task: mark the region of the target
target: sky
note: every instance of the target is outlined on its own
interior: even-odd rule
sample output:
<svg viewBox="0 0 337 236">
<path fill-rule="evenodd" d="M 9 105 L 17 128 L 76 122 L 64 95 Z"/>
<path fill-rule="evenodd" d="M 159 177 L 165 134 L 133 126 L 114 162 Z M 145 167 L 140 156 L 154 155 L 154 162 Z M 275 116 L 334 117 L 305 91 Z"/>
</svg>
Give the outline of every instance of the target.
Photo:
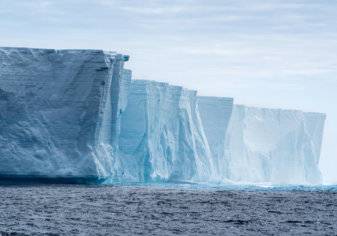
<svg viewBox="0 0 337 236">
<path fill-rule="evenodd" d="M 13 46 L 47 48 L 92 48 L 116 51 L 130 55 L 130 60 L 126 67 L 131 68 L 135 79 L 145 79 L 163 81 L 197 90 L 202 95 L 234 97 L 236 103 L 264 107 L 299 109 L 306 111 L 325 112 L 327 116 L 320 166 L 325 183 L 337 183 L 337 5 L 337 1 L 333 0 L 181 0 L 44 0 L 0 0 L 0 46 Z"/>
</svg>

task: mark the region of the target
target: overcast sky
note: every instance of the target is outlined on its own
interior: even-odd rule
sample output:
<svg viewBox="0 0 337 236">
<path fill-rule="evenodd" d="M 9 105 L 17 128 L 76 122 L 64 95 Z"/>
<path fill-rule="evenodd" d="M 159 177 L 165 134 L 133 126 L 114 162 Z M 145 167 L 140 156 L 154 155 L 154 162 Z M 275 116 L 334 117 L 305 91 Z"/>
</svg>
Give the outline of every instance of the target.
<svg viewBox="0 0 337 236">
<path fill-rule="evenodd" d="M 234 96 L 236 103 L 260 106 L 302 109 L 308 111 L 326 112 L 328 116 L 321 162 L 321 168 L 326 182 L 337 182 L 337 16 L 337 1 L 333 0 L 206 0 L 160 0 L 156 1 L 136 0 L 13 0 L 0 0 L 0 46 L 20 46 L 50 48 L 96 48 L 121 52 L 132 56 L 126 67 L 132 68 L 135 79 L 148 79 L 168 82 L 199 90 L 201 95 Z"/>
</svg>

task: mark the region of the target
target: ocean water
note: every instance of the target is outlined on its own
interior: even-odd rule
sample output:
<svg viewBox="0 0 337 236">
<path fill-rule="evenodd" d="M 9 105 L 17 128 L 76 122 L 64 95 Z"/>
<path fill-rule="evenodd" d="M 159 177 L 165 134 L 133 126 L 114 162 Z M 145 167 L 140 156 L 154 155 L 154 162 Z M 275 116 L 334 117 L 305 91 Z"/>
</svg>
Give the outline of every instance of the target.
<svg viewBox="0 0 337 236">
<path fill-rule="evenodd" d="M 337 235 L 337 186 L 306 187 L 301 186 L 283 187 L 270 187 L 266 188 L 247 186 L 208 186 L 184 184 L 148 185 L 105 185 L 101 186 L 87 185 L 28 184 L 24 185 L 0 185 L 0 235 L 41 235 L 45 234 L 54 235 L 199 235 L 329 235 Z"/>
</svg>

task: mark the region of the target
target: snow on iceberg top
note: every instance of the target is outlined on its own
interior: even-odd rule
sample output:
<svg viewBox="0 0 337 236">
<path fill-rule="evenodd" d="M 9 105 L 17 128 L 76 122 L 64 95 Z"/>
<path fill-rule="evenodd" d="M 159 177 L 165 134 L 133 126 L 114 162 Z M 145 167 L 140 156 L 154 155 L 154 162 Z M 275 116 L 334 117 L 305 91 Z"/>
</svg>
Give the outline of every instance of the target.
<svg viewBox="0 0 337 236">
<path fill-rule="evenodd" d="M 121 57 L 124 61 L 128 61 L 129 59 L 129 55 L 126 55 L 120 54 L 114 51 L 107 51 L 99 49 L 51 49 L 37 48 L 17 47 L 0 47 L 0 53 L 3 53 L 9 56 L 11 52 L 12 53 L 19 53 L 28 54 L 28 53 L 32 54 L 36 53 L 49 54 L 55 53 L 56 54 L 61 54 L 65 53 L 70 54 L 80 54 L 84 55 L 93 54 L 100 54 L 105 55 L 111 57 Z"/>
<path fill-rule="evenodd" d="M 235 100 L 231 97 L 227 97 L 211 96 L 198 96 L 198 99 L 206 100 L 215 101 L 233 102 Z"/>
<path fill-rule="evenodd" d="M 166 82 L 162 82 L 151 80 L 146 80 L 136 79 L 138 80 L 133 80 L 132 83 L 137 86 L 146 86 L 144 87 L 150 86 L 163 88 L 167 88 L 171 90 L 179 92 L 183 94 L 194 96 L 198 95 L 197 94 L 197 91 L 188 89 L 181 86 L 176 85 L 172 85 Z"/>
<path fill-rule="evenodd" d="M 236 108 L 243 110 L 253 110 L 267 113 L 268 112 L 284 112 L 297 113 L 301 113 L 307 115 L 313 115 L 320 116 L 325 119 L 327 114 L 319 112 L 305 111 L 297 109 L 279 108 L 270 108 L 255 106 L 250 106 L 239 104 L 234 104 Z"/>
</svg>

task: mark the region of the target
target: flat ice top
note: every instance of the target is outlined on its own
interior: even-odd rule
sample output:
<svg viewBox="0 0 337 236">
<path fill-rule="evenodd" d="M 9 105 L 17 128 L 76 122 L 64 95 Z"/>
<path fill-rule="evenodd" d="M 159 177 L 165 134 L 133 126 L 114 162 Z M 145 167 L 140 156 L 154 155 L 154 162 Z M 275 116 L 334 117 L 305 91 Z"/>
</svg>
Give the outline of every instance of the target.
<svg viewBox="0 0 337 236">
<path fill-rule="evenodd" d="M 210 96 L 202 96 L 198 95 L 198 99 L 202 99 L 216 101 L 220 100 L 221 101 L 232 101 L 235 100 L 231 97 L 226 97 Z"/>
<path fill-rule="evenodd" d="M 300 113 L 307 114 L 315 115 L 319 115 L 325 117 L 326 117 L 326 114 L 324 113 L 317 112 L 305 111 L 297 109 L 283 108 L 273 108 L 275 107 L 270 108 L 255 106 L 249 106 L 241 104 L 234 104 L 236 108 L 237 107 L 243 109 L 252 109 L 258 111 L 258 110 L 261 111 L 267 112 L 269 111 L 274 112 L 278 111 L 283 112 Z"/>
<path fill-rule="evenodd" d="M 102 49 L 61 49 L 43 48 L 38 48 L 20 47 L 0 47 L 0 50 L 30 50 L 47 51 L 67 51 L 84 52 L 103 52 L 116 53 L 116 51 L 106 51 Z"/>
<path fill-rule="evenodd" d="M 134 79 L 136 80 L 132 80 L 132 83 L 138 85 L 142 85 L 144 86 L 149 85 L 161 87 L 166 87 L 177 90 L 181 90 L 185 92 L 196 94 L 197 92 L 196 90 L 192 90 L 178 85 L 173 85 L 166 82 L 163 82 L 152 80 Z"/>
<path fill-rule="evenodd" d="M 3 51 L 13 51 L 26 52 L 24 51 L 31 52 L 35 51 L 42 52 L 50 53 L 53 52 L 58 52 L 77 53 L 83 54 L 90 53 L 88 54 L 95 53 L 101 53 L 111 55 L 116 55 L 120 54 L 115 51 L 108 51 L 100 49 L 59 49 L 41 48 L 36 48 L 18 47 L 0 47 L 0 50 Z"/>
</svg>

